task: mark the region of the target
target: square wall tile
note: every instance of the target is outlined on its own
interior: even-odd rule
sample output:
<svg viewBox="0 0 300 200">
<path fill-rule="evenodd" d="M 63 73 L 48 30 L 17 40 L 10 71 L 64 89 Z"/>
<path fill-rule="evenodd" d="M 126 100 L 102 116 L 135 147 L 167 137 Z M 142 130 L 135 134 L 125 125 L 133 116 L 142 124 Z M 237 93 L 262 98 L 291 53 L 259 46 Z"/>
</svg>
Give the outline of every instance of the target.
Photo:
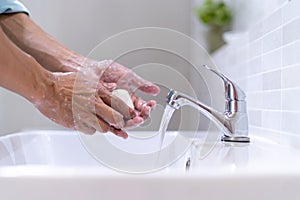
<svg viewBox="0 0 300 200">
<path fill-rule="evenodd" d="M 250 92 L 254 92 L 254 91 L 258 92 L 262 91 L 263 85 L 263 79 L 262 75 L 254 75 L 256 76 L 252 76 L 248 77 L 247 87 L 247 91 Z"/>
<path fill-rule="evenodd" d="M 263 109 L 262 102 L 263 101 L 262 98 L 263 93 L 259 92 L 254 92 L 256 93 L 249 93 L 245 94 L 247 95 L 246 99 L 248 108 L 251 109 Z"/>
<path fill-rule="evenodd" d="M 281 70 L 276 70 L 278 71 L 274 71 L 263 74 L 263 90 L 270 90 L 281 89 Z"/>
<path fill-rule="evenodd" d="M 283 44 L 287 44 L 295 41 L 300 39 L 300 18 L 296 18 L 296 19 L 287 24 L 286 23 L 283 27 Z M 300 11 L 300 8 L 299 9 Z"/>
<path fill-rule="evenodd" d="M 300 63 L 300 58 L 299 54 L 300 50 L 300 41 L 299 41 L 292 43 L 284 47 L 282 51 L 282 58 L 283 66 L 291 65 Z"/>
<path fill-rule="evenodd" d="M 280 28 L 264 36 L 262 40 L 262 45 L 263 53 L 265 53 L 273 50 L 280 47 L 282 44 L 282 29 Z"/>
<path fill-rule="evenodd" d="M 282 102 L 281 97 L 281 92 L 279 89 L 278 91 L 274 91 L 264 92 L 263 95 L 263 108 L 267 110 L 281 110 L 282 105 L 281 107 Z"/>
<path fill-rule="evenodd" d="M 258 39 L 249 44 L 249 59 L 253 59 L 253 58 L 261 55 L 262 53 L 262 39 Z"/>
<path fill-rule="evenodd" d="M 262 55 L 262 70 L 265 71 L 273 70 L 278 69 L 282 66 L 282 49 L 278 49 L 278 50 L 273 51 Z"/>
<path fill-rule="evenodd" d="M 235 70 L 238 72 L 237 75 L 237 79 L 245 79 L 248 75 L 248 71 L 247 71 L 249 63 L 248 62 L 245 62 L 241 63 L 237 65 L 236 66 Z"/>
<path fill-rule="evenodd" d="M 300 113 L 296 112 L 283 112 L 282 115 L 282 125 L 281 129 L 282 131 L 294 134 L 296 134 L 300 135 L 300 125 L 299 121 L 300 117 Z"/>
<path fill-rule="evenodd" d="M 295 88 L 297 89 L 293 89 L 283 90 L 282 93 L 282 109 L 287 111 L 300 112 L 300 88 Z"/>
<path fill-rule="evenodd" d="M 300 74 L 300 63 L 299 65 L 293 66 L 283 69 L 282 70 L 282 88 L 298 88 L 296 87 L 300 88 L 300 82 L 299 78 Z"/>
<path fill-rule="evenodd" d="M 282 25 L 282 14 L 281 9 L 280 9 L 276 11 L 267 17 L 263 22 L 263 35 L 267 34 L 268 32 L 272 31 Z"/>
<path fill-rule="evenodd" d="M 287 4 L 283 8 L 282 13 L 283 23 L 285 23 L 295 18 L 299 17 L 300 1 L 298 0 L 289 0 Z"/>
<path fill-rule="evenodd" d="M 276 131 L 280 131 L 281 129 L 281 112 L 275 111 L 263 111 L 262 114 L 262 127 L 268 129 L 274 130 Z"/>
<path fill-rule="evenodd" d="M 259 127 L 262 126 L 262 111 L 260 110 L 248 110 L 248 112 L 249 124 L 255 126 Z"/>
<path fill-rule="evenodd" d="M 262 60 L 261 56 L 257 56 L 259 57 L 255 57 L 254 59 L 248 61 L 248 65 L 246 66 L 248 66 L 247 70 L 247 74 L 248 76 L 258 74 L 256 73 L 261 73 L 262 71 Z"/>
</svg>

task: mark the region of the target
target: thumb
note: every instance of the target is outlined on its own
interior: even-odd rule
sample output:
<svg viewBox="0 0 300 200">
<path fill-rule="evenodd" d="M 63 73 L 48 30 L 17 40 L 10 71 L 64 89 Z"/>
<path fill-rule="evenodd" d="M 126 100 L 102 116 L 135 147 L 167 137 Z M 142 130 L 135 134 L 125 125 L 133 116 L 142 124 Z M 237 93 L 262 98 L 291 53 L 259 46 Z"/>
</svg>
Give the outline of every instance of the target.
<svg viewBox="0 0 300 200">
<path fill-rule="evenodd" d="M 117 85 L 116 83 L 106 83 L 104 81 L 102 85 L 110 92 L 111 92 L 116 89 Z"/>
</svg>

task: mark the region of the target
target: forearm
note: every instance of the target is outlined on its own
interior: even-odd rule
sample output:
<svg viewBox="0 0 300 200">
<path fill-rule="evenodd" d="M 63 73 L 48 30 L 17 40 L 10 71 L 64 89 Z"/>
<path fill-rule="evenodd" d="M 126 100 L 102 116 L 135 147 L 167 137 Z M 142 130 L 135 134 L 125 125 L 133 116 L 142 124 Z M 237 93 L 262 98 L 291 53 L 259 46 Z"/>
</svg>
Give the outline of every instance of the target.
<svg viewBox="0 0 300 200">
<path fill-rule="evenodd" d="M 51 83 L 50 79 L 51 73 L 47 71 L 38 64 L 32 57 L 21 50 L 10 41 L 0 27 L 0 65 L 0 86 L 10 90 L 24 97 L 33 103 L 39 102 L 42 99 L 45 92 L 49 87 Z"/>
<path fill-rule="evenodd" d="M 85 58 L 68 49 L 59 43 L 44 31 L 29 18 L 26 14 L 22 13 L 15 13 L 17 14 L 0 15 L 0 24 L 3 30 L 10 39 L 20 48 L 35 58 L 42 66 L 51 71 L 62 72 L 73 71 L 77 71 L 81 66 Z"/>
</svg>

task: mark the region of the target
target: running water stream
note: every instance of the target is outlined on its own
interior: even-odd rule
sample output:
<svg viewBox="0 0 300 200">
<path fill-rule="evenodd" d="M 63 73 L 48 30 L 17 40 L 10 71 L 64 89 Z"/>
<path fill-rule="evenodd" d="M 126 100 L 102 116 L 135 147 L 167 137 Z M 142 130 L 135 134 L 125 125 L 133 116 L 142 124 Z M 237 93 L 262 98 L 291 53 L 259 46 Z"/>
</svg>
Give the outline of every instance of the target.
<svg viewBox="0 0 300 200">
<path fill-rule="evenodd" d="M 175 109 L 168 105 L 166 105 L 162 118 L 159 130 L 160 138 L 160 145 L 159 143 L 160 151 L 161 151 L 163 146 L 165 135 L 171 118 L 175 110 Z"/>
</svg>

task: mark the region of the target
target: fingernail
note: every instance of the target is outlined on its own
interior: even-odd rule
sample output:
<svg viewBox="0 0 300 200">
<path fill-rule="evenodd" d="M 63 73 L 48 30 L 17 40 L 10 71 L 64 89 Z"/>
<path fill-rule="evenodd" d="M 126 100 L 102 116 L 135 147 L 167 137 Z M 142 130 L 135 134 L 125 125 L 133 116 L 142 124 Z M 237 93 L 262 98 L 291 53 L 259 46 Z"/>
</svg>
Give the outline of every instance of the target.
<svg viewBox="0 0 300 200">
<path fill-rule="evenodd" d="M 124 133 L 120 133 L 117 135 L 123 138 L 123 139 L 127 139 L 128 137 L 128 135 Z"/>
<path fill-rule="evenodd" d="M 131 109 L 130 110 L 130 115 L 131 119 L 137 116 L 137 114 L 135 110 Z"/>
<path fill-rule="evenodd" d="M 141 100 L 140 102 L 139 100 L 138 105 L 139 108 L 143 106 L 143 102 Z"/>
<path fill-rule="evenodd" d="M 150 111 L 151 111 L 151 107 L 147 106 L 145 106 L 142 108 L 142 112 L 147 115 L 149 115 Z"/>
<path fill-rule="evenodd" d="M 143 123 L 144 121 L 145 120 L 141 117 L 137 117 L 133 120 L 136 120 L 134 122 L 138 125 Z"/>
</svg>

